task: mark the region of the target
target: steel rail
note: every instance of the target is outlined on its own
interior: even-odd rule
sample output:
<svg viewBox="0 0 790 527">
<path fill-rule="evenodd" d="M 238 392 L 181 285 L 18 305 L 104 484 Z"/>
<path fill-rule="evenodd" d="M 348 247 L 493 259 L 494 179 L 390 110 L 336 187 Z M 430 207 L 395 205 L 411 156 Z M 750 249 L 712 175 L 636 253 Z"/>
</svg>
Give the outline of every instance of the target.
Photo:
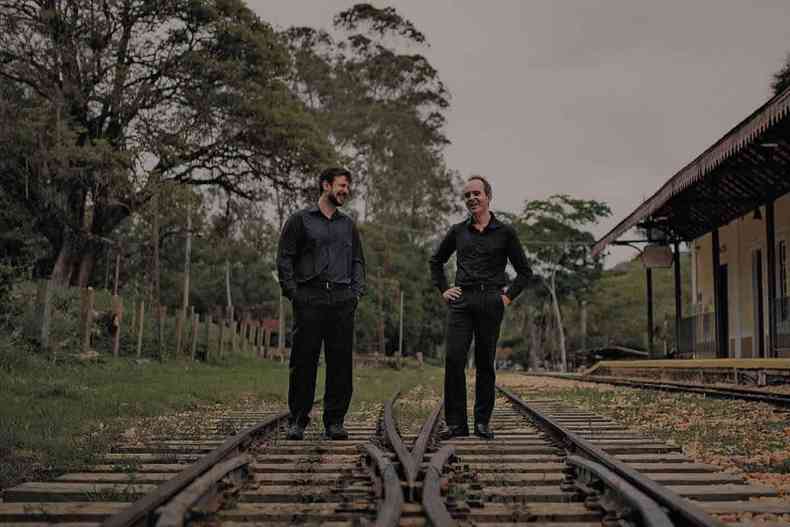
<svg viewBox="0 0 790 527">
<path fill-rule="evenodd" d="M 448 527 L 457 525 L 457 523 L 451 516 L 447 510 L 441 496 L 441 482 L 445 465 L 454 455 L 455 450 L 453 446 L 446 445 L 433 455 L 425 472 L 423 483 L 422 500 L 423 507 L 431 525 L 438 527 Z"/>
<path fill-rule="evenodd" d="M 746 389 L 699 385 L 672 382 L 635 379 L 595 376 L 573 378 L 583 381 L 652 389 L 680 393 L 695 393 L 715 397 L 731 399 L 738 399 L 755 402 L 761 402 L 783 407 L 790 407 L 790 396 L 786 395 L 769 393 Z"/>
<path fill-rule="evenodd" d="M 591 491 L 597 491 L 595 478 L 603 484 L 603 495 L 596 497 L 603 509 L 609 513 L 625 509 L 625 513 L 618 516 L 630 516 L 630 511 L 636 511 L 642 520 L 639 524 L 648 527 L 673 527 L 673 523 L 662 508 L 652 499 L 619 476 L 601 464 L 576 455 L 566 457 L 565 462 L 576 469 L 576 475 L 575 486 L 584 492 Z M 628 506 L 622 508 L 623 503 Z"/>
<path fill-rule="evenodd" d="M 415 462 L 411 454 L 405 445 L 397 430 L 394 417 L 393 405 L 395 400 L 399 397 L 401 391 L 398 391 L 393 398 L 385 403 L 383 416 L 384 426 L 384 438 L 388 445 L 393 449 L 402 468 L 405 477 L 410 500 L 412 498 L 419 473 L 419 464 Z"/>
<path fill-rule="evenodd" d="M 121 512 L 110 517 L 102 523 L 102 527 L 130 527 L 143 523 L 147 525 L 153 525 L 155 518 L 156 510 L 175 496 L 193 482 L 226 458 L 242 451 L 254 440 L 255 436 L 261 435 L 278 426 L 288 418 L 289 413 L 286 411 L 269 418 L 261 423 L 250 427 L 229 438 L 221 445 L 207 454 L 173 478 L 165 482 L 150 493 L 137 500 Z"/>
<path fill-rule="evenodd" d="M 421 465 L 430 440 L 438 423 L 438 418 L 443 408 L 443 401 L 440 401 L 436 408 L 432 412 L 421 428 L 420 432 L 414 443 L 411 454 L 417 468 Z"/>
<path fill-rule="evenodd" d="M 681 497 L 664 486 L 656 483 L 578 435 L 565 429 L 555 421 L 527 403 L 507 388 L 497 385 L 497 389 L 519 407 L 525 411 L 534 419 L 543 425 L 547 432 L 564 445 L 567 450 L 573 452 L 578 451 L 609 469 L 646 494 L 668 510 L 673 521 L 678 525 L 702 527 L 724 527 L 724 523 L 710 516 L 699 507 Z"/>
<path fill-rule="evenodd" d="M 376 469 L 383 482 L 382 486 L 384 495 L 384 499 L 378 511 L 376 520 L 374 524 L 377 527 L 394 527 L 399 524 L 404 498 L 402 486 L 395 467 L 392 463 L 381 450 L 372 444 L 368 443 L 364 447 L 370 459 L 375 462 Z"/>
<path fill-rule="evenodd" d="M 219 482 L 230 474 L 237 474 L 240 481 L 249 476 L 248 467 L 253 458 L 246 453 L 232 458 L 216 465 L 203 475 L 190 484 L 165 506 L 160 509 L 156 527 L 182 527 L 191 509 L 201 502 L 217 497 L 221 491 L 219 487 Z"/>
</svg>

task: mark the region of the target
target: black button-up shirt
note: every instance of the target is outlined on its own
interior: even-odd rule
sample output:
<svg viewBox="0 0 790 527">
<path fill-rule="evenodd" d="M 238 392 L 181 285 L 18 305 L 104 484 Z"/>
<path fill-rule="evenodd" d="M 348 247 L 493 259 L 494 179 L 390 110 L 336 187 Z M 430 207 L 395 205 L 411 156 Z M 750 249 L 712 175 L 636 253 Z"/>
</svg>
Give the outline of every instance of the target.
<svg viewBox="0 0 790 527">
<path fill-rule="evenodd" d="M 532 273 L 523 249 L 514 228 L 499 221 L 492 213 L 490 221 L 481 233 L 475 228 L 471 217 L 463 222 L 453 225 L 430 259 L 431 276 L 434 284 L 442 293 L 449 288 L 444 266 L 454 252 L 457 252 L 457 268 L 455 285 L 460 287 L 479 286 L 505 287 L 508 281 L 505 270 L 508 259 L 518 275 L 505 293 L 511 300 L 516 298 L 525 287 Z"/>
<path fill-rule="evenodd" d="M 357 297 L 363 294 L 365 283 L 364 256 L 358 231 L 352 219 L 338 210 L 328 219 L 316 205 L 293 214 L 286 222 L 279 241 L 277 264 L 279 280 L 284 296 L 292 299 L 298 285 L 316 279 L 342 285 L 349 285 Z"/>
</svg>

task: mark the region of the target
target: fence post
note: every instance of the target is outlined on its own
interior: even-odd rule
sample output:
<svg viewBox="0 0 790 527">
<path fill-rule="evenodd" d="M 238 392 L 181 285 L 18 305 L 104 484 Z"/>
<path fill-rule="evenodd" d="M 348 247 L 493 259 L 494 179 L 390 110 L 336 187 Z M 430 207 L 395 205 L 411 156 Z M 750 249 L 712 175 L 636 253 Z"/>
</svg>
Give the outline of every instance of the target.
<svg viewBox="0 0 790 527">
<path fill-rule="evenodd" d="M 28 324 L 28 331 L 30 336 L 39 342 L 39 344 L 44 351 L 49 350 L 49 343 L 51 316 L 51 309 L 53 289 L 53 284 L 51 279 L 47 279 L 38 281 L 36 298 Z"/>
<path fill-rule="evenodd" d="M 256 357 L 260 357 L 262 353 L 260 342 L 261 325 L 260 321 L 256 320 L 253 325 L 252 338 L 252 344 L 254 349 L 254 353 Z"/>
<path fill-rule="evenodd" d="M 191 319 L 192 323 L 191 328 L 191 359 L 194 363 L 196 353 L 197 340 L 199 328 L 199 320 L 198 316 L 195 311 L 195 307 L 193 305 L 191 308 Z"/>
<path fill-rule="evenodd" d="M 138 328 L 137 345 L 137 357 L 140 358 L 142 351 L 142 343 L 144 328 L 145 319 L 144 317 L 145 307 L 145 303 L 143 299 L 140 299 L 139 304 L 139 311 L 137 317 Z"/>
<path fill-rule="evenodd" d="M 83 354 L 90 350 L 90 343 L 93 324 L 94 292 L 92 288 L 89 287 L 80 291 L 81 302 L 80 315 L 80 331 L 81 341 L 80 350 Z"/>
<path fill-rule="evenodd" d="M 241 340 L 240 345 L 242 354 L 248 350 L 248 339 L 249 323 L 246 312 L 241 315 L 240 320 L 240 336 Z"/>
<path fill-rule="evenodd" d="M 185 324 L 185 317 L 186 313 L 185 309 L 178 309 L 176 316 L 176 337 L 175 356 L 179 356 L 182 348 L 182 335 Z"/>
<path fill-rule="evenodd" d="M 220 313 L 218 317 L 219 335 L 218 341 L 219 345 L 218 352 L 218 356 L 222 359 L 224 352 L 223 348 L 225 333 L 225 327 L 227 319 L 224 308 L 220 308 Z"/>
<path fill-rule="evenodd" d="M 267 327 L 264 331 L 264 346 L 265 350 L 264 354 L 264 358 L 269 358 L 272 356 L 271 351 L 271 333 L 272 333 L 271 329 Z"/>
<path fill-rule="evenodd" d="M 132 301 L 131 312 L 131 318 L 129 322 L 130 332 L 133 336 L 135 330 L 137 326 L 137 304 L 136 300 Z"/>
<path fill-rule="evenodd" d="M 239 325 L 236 320 L 235 315 L 233 308 L 231 308 L 230 324 L 231 336 L 231 352 L 235 355 L 238 351 L 238 334 L 237 336 Z"/>
<path fill-rule="evenodd" d="M 164 327 L 167 314 L 167 307 L 163 305 L 158 305 L 158 334 L 159 360 L 163 361 L 165 357 L 165 331 Z"/>
<path fill-rule="evenodd" d="M 119 357 L 120 338 L 122 318 L 123 318 L 123 303 L 121 297 L 115 293 L 112 298 L 112 304 L 113 316 L 112 320 L 113 336 L 113 342 L 112 349 L 114 357 Z"/>
<path fill-rule="evenodd" d="M 206 348 L 205 360 L 208 361 L 210 354 L 211 334 L 212 316 L 208 311 L 205 315 L 206 330 L 205 334 Z"/>
</svg>

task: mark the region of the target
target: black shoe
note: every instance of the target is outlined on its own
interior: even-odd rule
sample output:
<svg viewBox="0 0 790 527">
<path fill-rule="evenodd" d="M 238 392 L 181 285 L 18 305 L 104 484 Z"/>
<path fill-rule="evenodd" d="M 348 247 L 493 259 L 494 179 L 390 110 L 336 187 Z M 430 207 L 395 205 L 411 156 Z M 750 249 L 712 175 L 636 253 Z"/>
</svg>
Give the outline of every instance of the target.
<svg viewBox="0 0 790 527">
<path fill-rule="evenodd" d="M 331 440 L 344 440 L 348 439 L 349 435 L 345 429 L 342 424 L 331 424 L 326 427 L 325 432 L 325 437 Z"/>
<path fill-rule="evenodd" d="M 490 440 L 494 439 L 494 433 L 487 424 L 476 424 L 474 428 L 474 433 L 475 435 L 484 439 Z"/>
<path fill-rule="evenodd" d="M 448 440 L 457 437 L 465 437 L 469 436 L 469 432 L 467 428 L 463 427 L 449 427 L 438 434 L 439 439 L 442 441 Z"/>
<path fill-rule="evenodd" d="M 289 426 L 286 438 L 289 440 L 303 440 L 305 428 L 296 423 L 294 423 Z"/>
</svg>

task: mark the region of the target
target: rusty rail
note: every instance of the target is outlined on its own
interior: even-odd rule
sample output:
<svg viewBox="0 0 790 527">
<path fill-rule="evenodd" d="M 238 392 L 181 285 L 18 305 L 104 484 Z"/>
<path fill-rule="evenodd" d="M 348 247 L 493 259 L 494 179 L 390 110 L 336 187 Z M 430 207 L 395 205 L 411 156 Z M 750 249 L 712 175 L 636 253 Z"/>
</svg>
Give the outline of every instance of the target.
<svg viewBox="0 0 790 527">
<path fill-rule="evenodd" d="M 637 524 L 647 527 L 673 527 L 673 524 L 665 512 L 657 503 L 613 472 L 600 464 L 576 455 L 570 455 L 564 461 L 576 470 L 574 485 L 588 495 L 588 500 L 595 502 L 610 515 L 618 517 L 610 519 L 628 519 L 636 512 L 642 521 Z"/>
<path fill-rule="evenodd" d="M 283 412 L 243 431 L 228 439 L 220 446 L 183 471 L 176 477 L 165 482 L 153 492 L 144 496 L 135 502 L 128 508 L 119 513 L 108 518 L 101 526 L 105 527 L 130 527 L 143 523 L 149 525 L 154 523 L 156 510 L 216 465 L 234 454 L 242 452 L 253 441 L 255 437 L 276 428 L 288 418 L 288 412 Z"/>
<path fill-rule="evenodd" d="M 379 448 L 371 444 L 365 444 L 365 448 L 370 460 L 374 461 L 376 469 L 382 480 L 383 484 L 384 499 L 378 511 L 375 527 L 394 527 L 399 524 L 404 498 L 402 486 L 395 467 L 392 463 Z"/>
<path fill-rule="evenodd" d="M 564 377 L 582 381 L 651 389 L 673 392 L 686 393 L 694 393 L 719 398 L 744 400 L 754 402 L 761 402 L 790 409 L 790 395 L 763 392 L 741 388 L 731 388 L 716 386 L 709 386 L 675 382 L 657 381 L 650 380 L 594 376 L 576 377 Z"/>
<path fill-rule="evenodd" d="M 724 527 L 724 523 L 710 516 L 699 507 L 682 498 L 667 488 L 651 480 L 578 435 L 563 428 L 556 422 L 538 410 L 532 407 L 511 391 L 497 384 L 497 389 L 517 406 L 526 412 L 536 421 L 540 423 L 546 431 L 558 441 L 562 443 L 569 452 L 579 452 L 610 470 L 667 509 L 674 524 L 699 527 Z"/>
<path fill-rule="evenodd" d="M 412 449 L 411 456 L 418 468 L 421 464 L 423 459 L 431 437 L 433 434 L 438 423 L 438 419 L 443 409 L 443 401 L 440 401 L 436 408 L 432 412 L 422 427 Z"/>
<path fill-rule="evenodd" d="M 385 403 L 383 419 L 384 423 L 384 437 L 388 445 L 390 445 L 402 467 L 409 494 L 409 500 L 413 495 L 413 491 L 416 486 L 419 473 L 419 464 L 414 459 L 404 443 L 397 430 L 393 413 L 393 407 L 394 401 L 399 397 L 400 393 L 399 391 L 391 400 Z"/>
<path fill-rule="evenodd" d="M 444 446 L 432 456 L 429 464 L 425 471 L 423 483 L 422 502 L 423 507 L 431 525 L 438 527 L 444 527 L 455 526 L 457 523 L 450 515 L 446 508 L 441 496 L 441 483 L 443 471 L 446 464 L 454 455 L 455 449 L 451 446 Z"/>
<path fill-rule="evenodd" d="M 189 485 L 164 507 L 160 511 L 156 527 L 182 527 L 190 512 L 199 503 L 219 500 L 221 492 L 219 485 L 220 481 L 229 476 L 236 476 L 237 482 L 241 482 L 249 476 L 248 467 L 253 458 L 246 454 L 232 458 L 216 465 Z"/>
</svg>

